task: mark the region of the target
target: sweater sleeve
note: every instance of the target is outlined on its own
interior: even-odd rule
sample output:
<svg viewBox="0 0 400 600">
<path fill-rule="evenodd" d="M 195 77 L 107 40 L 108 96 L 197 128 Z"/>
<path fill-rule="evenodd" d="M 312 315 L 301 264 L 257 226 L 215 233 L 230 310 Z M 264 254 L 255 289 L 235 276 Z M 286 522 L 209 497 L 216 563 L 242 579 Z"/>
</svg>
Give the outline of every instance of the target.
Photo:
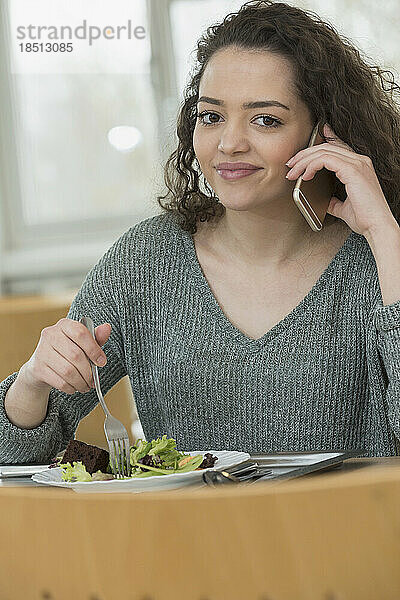
<svg viewBox="0 0 400 600">
<path fill-rule="evenodd" d="M 6 393 L 18 375 L 18 370 L 0 383 L 0 464 L 30 463 L 46 463 L 59 452 L 65 448 L 74 435 L 79 422 L 96 406 L 98 401 L 95 389 L 83 393 L 66 394 L 55 388 L 50 390 L 47 412 L 45 419 L 38 427 L 31 429 L 18 428 L 9 421 L 4 408 L 4 401 Z M 87 274 L 81 287 L 74 299 L 68 312 L 67 318 L 79 321 L 82 315 L 91 317 L 96 328 L 99 324 L 109 322 L 112 327 L 110 336 L 103 348 L 107 358 L 107 364 L 98 370 L 103 396 L 122 378 L 127 374 L 120 322 L 124 308 L 124 303 L 121 297 L 120 284 L 125 262 L 121 250 L 124 234 L 113 245 Z"/>
<path fill-rule="evenodd" d="M 377 332 L 377 339 L 378 349 L 384 365 L 387 376 L 388 382 L 386 393 L 386 399 L 389 423 L 397 439 L 400 440 L 400 300 L 388 305 L 375 307 L 374 317 L 374 321 Z"/>
</svg>

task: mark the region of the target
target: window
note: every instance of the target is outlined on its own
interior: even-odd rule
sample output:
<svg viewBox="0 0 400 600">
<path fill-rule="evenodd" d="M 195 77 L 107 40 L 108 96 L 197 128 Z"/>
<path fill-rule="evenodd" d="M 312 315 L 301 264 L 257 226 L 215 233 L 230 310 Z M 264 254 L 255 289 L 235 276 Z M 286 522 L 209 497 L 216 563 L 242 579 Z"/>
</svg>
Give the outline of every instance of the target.
<svg viewBox="0 0 400 600">
<path fill-rule="evenodd" d="M 9 284 L 4 291 L 13 291 L 12 279 L 27 277 L 27 270 L 35 271 L 54 245 L 58 267 L 62 272 L 66 266 L 65 245 L 72 253 L 77 240 L 82 244 L 80 251 L 85 254 L 84 244 L 94 244 L 91 252 L 87 247 L 86 263 L 81 265 L 77 281 L 122 232 L 139 220 L 157 212 L 155 197 L 162 176 L 159 131 L 159 118 L 155 96 L 148 4 L 145 0 L 120 0 L 91 2 L 40 0 L 13 0 L 2 3 L 3 55 L 8 76 L 2 89 L 8 91 L 8 111 L 2 113 L 2 161 L 6 166 L 2 175 L 2 208 L 7 230 L 3 278 Z M 101 38 L 89 40 L 89 26 L 114 27 L 114 39 Z M 54 51 L 43 49 L 48 40 L 44 27 L 56 27 L 58 38 L 53 40 Z M 73 52 L 60 51 L 60 43 L 72 42 Z M 80 27 L 82 39 L 70 38 L 70 31 Z M 138 39 L 132 33 L 137 26 Z M 74 271 L 78 272 L 75 255 Z M 120 39 L 116 39 L 118 25 Z"/>
</svg>

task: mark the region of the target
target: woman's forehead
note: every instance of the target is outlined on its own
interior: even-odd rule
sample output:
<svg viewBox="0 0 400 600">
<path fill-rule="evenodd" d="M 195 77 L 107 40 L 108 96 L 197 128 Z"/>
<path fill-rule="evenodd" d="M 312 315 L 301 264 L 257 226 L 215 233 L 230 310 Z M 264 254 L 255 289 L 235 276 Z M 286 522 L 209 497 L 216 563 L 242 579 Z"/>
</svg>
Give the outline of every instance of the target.
<svg viewBox="0 0 400 600">
<path fill-rule="evenodd" d="M 292 65 L 288 59 L 278 54 L 263 50 L 258 51 L 254 50 L 224 48 L 214 53 L 208 62 L 205 69 L 203 76 L 207 73 L 211 74 L 223 72 L 241 72 L 255 77 L 266 74 L 274 76 L 289 77 L 293 75 Z"/>
<path fill-rule="evenodd" d="M 246 51 L 236 52 L 219 51 L 210 59 L 201 78 L 199 88 L 199 96 L 213 97 L 224 101 L 225 104 L 232 104 L 261 99 L 275 99 L 287 107 L 294 102 L 293 91 L 293 76 L 291 67 L 286 60 L 267 52 L 258 53 Z"/>
</svg>

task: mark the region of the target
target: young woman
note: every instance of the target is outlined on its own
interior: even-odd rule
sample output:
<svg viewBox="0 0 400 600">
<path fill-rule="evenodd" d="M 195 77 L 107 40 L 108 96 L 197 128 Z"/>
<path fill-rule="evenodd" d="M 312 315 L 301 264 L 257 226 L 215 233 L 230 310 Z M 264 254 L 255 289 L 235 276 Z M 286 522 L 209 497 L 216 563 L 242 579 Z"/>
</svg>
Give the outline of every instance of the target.
<svg viewBox="0 0 400 600">
<path fill-rule="evenodd" d="M 333 449 L 359 449 L 365 456 L 397 454 L 400 447 L 400 235 L 399 225 L 400 153 L 400 115 L 392 94 L 400 88 L 392 82 L 388 93 L 381 68 L 367 65 L 357 50 L 328 24 L 287 3 L 249 2 L 209 29 L 198 42 L 197 65 L 188 84 L 178 118 L 178 146 L 167 162 L 165 176 L 168 193 L 158 198 L 162 213 L 130 227 L 111 247 L 88 274 L 65 319 L 45 329 L 30 360 L 0 384 L 0 462 L 47 460 L 67 445 L 80 421 L 97 403 L 88 356 L 96 362 L 101 354 L 108 361 L 99 372 L 103 394 L 128 373 L 146 439 L 168 434 L 182 450 L 230 449 L 263 452 Z M 321 232 L 312 231 L 291 198 L 297 176 L 309 181 L 323 168 L 335 173 L 336 185 Z M 322 122 L 320 144 L 305 148 L 316 121 Z M 96 326 L 96 342 L 79 320 L 84 314 L 92 317 Z"/>
</svg>

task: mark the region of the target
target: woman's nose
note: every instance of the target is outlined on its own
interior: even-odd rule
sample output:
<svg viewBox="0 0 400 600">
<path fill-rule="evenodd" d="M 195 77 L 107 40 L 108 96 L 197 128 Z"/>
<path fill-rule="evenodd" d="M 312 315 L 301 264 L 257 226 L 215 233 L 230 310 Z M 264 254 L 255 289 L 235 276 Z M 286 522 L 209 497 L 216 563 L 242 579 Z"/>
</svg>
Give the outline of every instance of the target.
<svg viewBox="0 0 400 600">
<path fill-rule="evenodd" d="M 237 151 L 246 151 L 249 147 L 249 143 L 246 136 L 244 131 L 240 127 L 236 125 L 230 125 L 226 124 L 224 128 L 220 130 L 220 138 L 218 146 L 218 150 L 228 154 Z"/>
</svg>

